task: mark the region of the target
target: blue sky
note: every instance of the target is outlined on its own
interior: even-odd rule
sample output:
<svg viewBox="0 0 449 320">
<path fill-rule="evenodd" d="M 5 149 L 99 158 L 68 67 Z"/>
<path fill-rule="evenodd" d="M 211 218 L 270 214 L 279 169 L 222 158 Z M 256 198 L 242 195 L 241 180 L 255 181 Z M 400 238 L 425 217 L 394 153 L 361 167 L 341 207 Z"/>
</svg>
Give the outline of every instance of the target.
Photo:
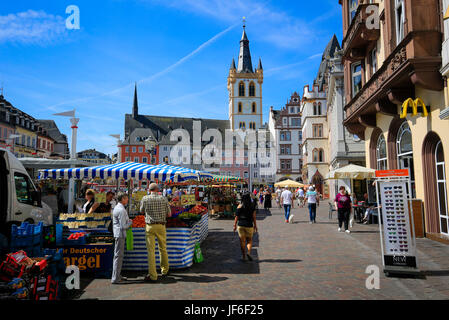
<svg viewBox="0 0 449 320">
<path fill-rule="evenodd" d="M 341 7 L 336 0 L 309 1 L 297 0 L 260 1 L 256 0 L 117 0 L 92 1 L 78 0 L 63 1 L 36 0 L 2 2 L 0 14 L 0 81 L 3 85 L 5 98 L 17 107 L 38 119 L 54 119 L 63 133 L 70 137 L 69 118 L 55 117 L 54 113 L 76 109 L 80 120 L 78 134 L 78 151 L 93 148 L 108 153 L 116 152 L 115 141 L 109 134 L 124 134 L 124 113 L 131 113 L 135 81 L 138 85 L 140 114 L 228 119 L 228 96 L 226 85 L 229 67 L 233 57 L 237 60 L 242 29 L 242 17 L 247 16 L 247 31 L 254 65 L 261 57 L 264 69 L 263 103 L 265 121 L 267 121 L 270 105 L 280 109 L 294 91 L 302 92 L 304 85 L 311 84 L 318 70 L 322 52 L 334 33 L 342 41 Z M 66 9 L 68 5 L 77 5 L 80 10 L 80 30 L 65 29 Z"/>
</svg>

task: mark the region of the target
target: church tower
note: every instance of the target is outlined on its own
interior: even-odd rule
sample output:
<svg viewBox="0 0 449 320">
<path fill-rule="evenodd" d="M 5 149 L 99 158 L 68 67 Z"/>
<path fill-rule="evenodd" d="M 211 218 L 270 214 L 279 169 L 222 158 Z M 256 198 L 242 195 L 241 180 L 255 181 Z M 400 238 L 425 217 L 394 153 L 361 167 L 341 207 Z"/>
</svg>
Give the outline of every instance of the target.
<svg viewBox="0 0 449 320">
<path fill-rule="evenodd" d="M 261 60 L 260 58 L 258 66 L 254 71 L 249 46 L 249 41 L 246 32 L 246 27 L 244 24 L 242 37 L 240 41 L 240 50 L 237 68 L 234 58 L 232 61 L 228 78 L 229 104 L 229 119 L 232 130 L 243 129 L 251 129 L 258 130 L 262 125 L 263 118 L 262 107 L 262 97 L 263 69 Z"/>
</svg>

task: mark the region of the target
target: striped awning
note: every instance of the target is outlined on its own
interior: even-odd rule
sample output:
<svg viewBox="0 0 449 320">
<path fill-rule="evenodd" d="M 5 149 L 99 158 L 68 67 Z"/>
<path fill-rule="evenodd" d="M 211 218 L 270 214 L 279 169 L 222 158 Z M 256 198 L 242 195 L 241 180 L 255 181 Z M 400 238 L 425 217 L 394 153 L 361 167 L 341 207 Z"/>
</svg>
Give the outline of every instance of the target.
<svg viewBox="0 0 449 320">
<path fill-rule="evenodd" d="M 203 180 L 212 179 L 213 177 L 213 175 L 209 173 L 202 171 L 195 170 L 193 169 L 176 166 L 169 165 L 165 164 L 161 164 L 156 166 L 161 168 L 175 170 L 179 170 L 184 172 L 188 172 L 196 174 Z"/>
<path fill-rule="evenodd" d="M 125 162 L 123 163 L 106 165 L 83 168 L 52 169 L 40 170 L 39 173 L 39 179 L 68 179 L 72 178 L 79 179 L 93 179 L 97 178 L 104 179 L 108 178 L 130 180 L 146 180 L 164 182 L 170 181 L 175 182 L 180 182 L 190 180 L 196 180 L 200 179 L 200 175 L 196 173 L 172 168 L 166 168 L 145 164 L 130 162 Z"/>
</svg>

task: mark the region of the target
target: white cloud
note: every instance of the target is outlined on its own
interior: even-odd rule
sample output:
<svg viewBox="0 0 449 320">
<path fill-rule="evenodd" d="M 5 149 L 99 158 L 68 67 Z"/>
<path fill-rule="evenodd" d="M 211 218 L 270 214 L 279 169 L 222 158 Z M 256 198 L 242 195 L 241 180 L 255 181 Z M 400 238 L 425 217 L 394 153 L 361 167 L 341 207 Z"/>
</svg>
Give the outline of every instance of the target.
<svg viewBox="0 0 449 320">
<path fill-rule="evenodd" d="M 40 11 L 28 10 L 28 11 L 0 16 L 0 43 L 11 42 L 15 43 L 36 44 L 43 44 L 48 43 L 62 36 L 65 32 L 65 20 L 60 16 L 49 14 L 41 10 Z"/>
</svg>

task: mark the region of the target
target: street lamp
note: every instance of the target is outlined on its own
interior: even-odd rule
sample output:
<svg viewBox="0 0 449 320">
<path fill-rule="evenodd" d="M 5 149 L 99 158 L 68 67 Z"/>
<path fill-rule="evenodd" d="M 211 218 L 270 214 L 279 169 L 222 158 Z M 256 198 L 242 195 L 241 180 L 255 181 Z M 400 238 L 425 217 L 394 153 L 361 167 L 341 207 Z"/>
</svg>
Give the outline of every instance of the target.
<svg viewBox="0 0 449 320">
<path fill-rule="evenodd" d="M 121 144 L 120 138 L 120 134 L 112 134 L 108 135 L 110 136 L 117 139 L 117 146 L 118 150 L 117 155 L 116 163 L 120 163 L 121 161 L 121 153 L 120 142 Z"/>
<path fill-rule="evenodd" d="M 76 158 L 76 152 L 77 134 L 78 124 L 80 119 L 79 118 L 75 118 L 75 110 L 76 112 L 75 108 L 74 110 L 66 112 L 54 114 L 56 116 L 61 116 L 70 117 L 70 118 L 72 133 L 71 159 L 72 161 L 77 159 Z M 68 202 L 69 200 L 68 207 L 68 213 L 73 213 L 74 198 L 75 192 L 74 188 L 75 186 L 75 181 L 73 177 L 69 179 L 69 189 Z M 74 165 L 75 164 L 71 164 L 72 169 Z"/>
</svg>

